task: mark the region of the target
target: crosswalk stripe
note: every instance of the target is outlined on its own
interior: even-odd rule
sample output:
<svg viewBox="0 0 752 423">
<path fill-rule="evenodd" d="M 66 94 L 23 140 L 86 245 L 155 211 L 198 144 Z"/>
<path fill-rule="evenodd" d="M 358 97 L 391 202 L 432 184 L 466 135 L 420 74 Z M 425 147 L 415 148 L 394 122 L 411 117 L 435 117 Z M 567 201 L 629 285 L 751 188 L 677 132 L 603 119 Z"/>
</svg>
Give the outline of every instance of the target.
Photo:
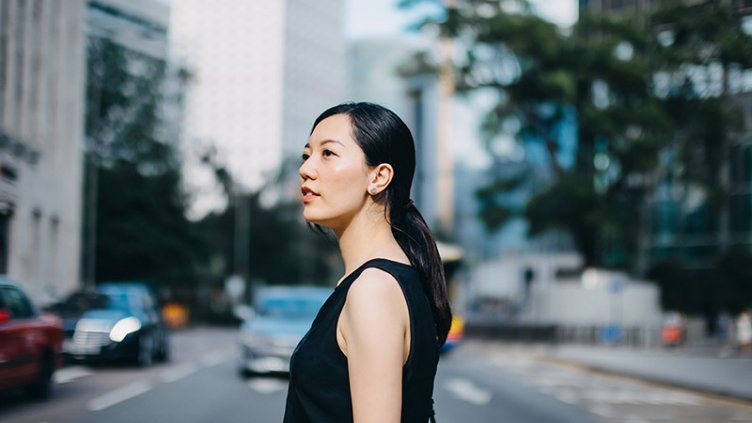
<svg viewBox="0 0 752 423">
<path fill-rule="evenodd" d="M 55 383 L 59 384 L 63 384 L 68 383 L 76 379 L 94 374 L 88 368 L 80 366 L 74 366 L 72 367 L 66 367 L 56 371 L 53 375 L 53 379 Z"/>
<path fill-rule="evenodd" d="M 455 395 L 459 399 L 478 405 L 484 405 L 490 402 L 492 395 L 489 391 L 479 388 L 470 381 L 466 379 L 457 378 L 448 380 L 444 385 L 444 388 Z"/>
</svg>

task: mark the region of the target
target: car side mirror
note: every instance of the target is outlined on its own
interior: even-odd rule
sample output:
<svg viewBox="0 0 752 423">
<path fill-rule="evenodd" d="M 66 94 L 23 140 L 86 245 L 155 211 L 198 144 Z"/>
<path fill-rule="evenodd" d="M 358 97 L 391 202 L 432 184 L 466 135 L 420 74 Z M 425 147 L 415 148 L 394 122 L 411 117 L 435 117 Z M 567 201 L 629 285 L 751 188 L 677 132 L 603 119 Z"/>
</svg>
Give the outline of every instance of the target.
<svg viewBox="0 0 752 423">
<path fill-rule="evenodd" d="M 8 311 L 4 309 L 0 309 L 0 324 L 3 323 L 7 322 L 11 320 L 11 316 L 9 312 Z"/>
<path fill-rule="evenodd" d="M 233 309 L 233 314 L 237 317 L 242 320 L 251 320 L 255 316 L 255 312 L 251 306 L 244 304 L 236 304 Z"/>
</svg>

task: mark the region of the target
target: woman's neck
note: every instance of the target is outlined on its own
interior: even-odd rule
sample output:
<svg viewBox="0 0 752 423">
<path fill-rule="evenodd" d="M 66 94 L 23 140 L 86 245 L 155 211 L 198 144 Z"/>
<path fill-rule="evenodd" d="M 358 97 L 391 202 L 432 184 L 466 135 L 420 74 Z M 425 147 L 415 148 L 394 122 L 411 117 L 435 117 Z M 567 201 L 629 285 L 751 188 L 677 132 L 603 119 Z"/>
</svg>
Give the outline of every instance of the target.
<svg viewBox="0 0 752 423">
<path fill-rule="evenodd" d="M 390 226 L 384 217 L 383 211 L 366 210 L 354 217 L 345 228 L 337 232 L 339 246 L 345 269 L 345 275 L 349 274 L 366 261 L 373 258 L 380 257 L 392 259 L 399 261 L 406 261 L 407 259 L 394 237 Z"/>
</svg>

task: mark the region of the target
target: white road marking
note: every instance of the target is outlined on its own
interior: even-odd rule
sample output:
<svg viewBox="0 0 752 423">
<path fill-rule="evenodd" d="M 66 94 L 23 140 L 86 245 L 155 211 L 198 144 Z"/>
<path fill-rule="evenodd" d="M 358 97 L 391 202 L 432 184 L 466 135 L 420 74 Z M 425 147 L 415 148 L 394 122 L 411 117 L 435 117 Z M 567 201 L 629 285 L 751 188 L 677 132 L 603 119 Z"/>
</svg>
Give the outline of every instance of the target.
<svg viewBox="0 0 752 423">
<path fill-rule="evenodd" d="M 555 398 L 562 402 L 575 405 L 578 401 L 577 402 L 578 397 L 574 391 L 568 390 L 559 390 L 554 393 Z"/>
<path fill-rule="evenodd" d="M 730 420 L 733 421 L 749 422 L 752 421 L 752 414 L 738 411 L 735 414 L 730 417 Z"/>
<path fill-rule="evenodd" d="M 266 394 L 277 392 L 283 390 L 287 388 L 288 384 L 283 381 L 278 379 L 268 378 L 253 378 L 247 383 L 250 388 L 259 393 Z"/>
<path fill-rule="evenodd" d="M 603 404 L 600 404 L 589 407 L 590 412 L 605 418 L 610 418 L 614 417 L 612 406 Z"/>
<path fill-rule="evenodd" d="M 92 411 L 99 411 L 107 408 L 129 399 L 135 397 L 151 390 L 152 386 L 146 382 L 142 381 L 138 381 L 108 393 L 89 401 L 88 405 L 88 409 Z"/>
<path fill-rule="evenodd" d="M 55 383 L 59 384 L 63 384 L 68 383 L 76 379 L 93 374 L 88 368 L 79 366 L 75 366 L 73 367 L 68 367 L 57 370 L 53 375 L 53 379 Z"/>
<path fill-rule="evenodd" d="M 448 380 L 444 385 L 444 388 L 455 395 L 459 399 L 478 405 L 484 405 L 489 403 L 492 396 L 491 392 L 478 387 L 469 380 L 458 378 Z"/>
<path fill-rule="evenodd" d="M 160 380 L 165 383 L 171 383 L 181 379 L 190 375 L 194 373 L 198 370 L 198 366 L 193 363 L 186 363 L 169 368 L 162 372 L 160 376 Z"/>
<path fill-rule="evenodd" d="M 230 358 L 231 354 L 224 351 L 219 350 L 215 350 L 204 354 L 200 360 L 202 364 L 206 367 L 212 367 L 221 363 L 225 361 Z"/>
</svg>

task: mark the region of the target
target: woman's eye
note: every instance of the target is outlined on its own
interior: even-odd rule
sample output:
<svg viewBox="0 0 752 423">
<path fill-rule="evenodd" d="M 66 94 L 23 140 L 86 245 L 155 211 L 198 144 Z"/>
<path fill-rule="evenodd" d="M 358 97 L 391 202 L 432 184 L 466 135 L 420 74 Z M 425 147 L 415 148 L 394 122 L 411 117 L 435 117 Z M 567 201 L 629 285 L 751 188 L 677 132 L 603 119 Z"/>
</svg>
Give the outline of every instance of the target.
<svg viewBox="0 0 752 423">
<path fill-rule="evenodd" d="M 307 154 L 305 153 L 301 155 L 301 158 L 304 163 L 310 156 Z"/>
<path fill-rule="evenodd" d="M 322 154 L 324 157 L 328 157 L 334 155 L 334 153 L 330 150 L 327 149 L 323 150 Z"/>
</svg>

